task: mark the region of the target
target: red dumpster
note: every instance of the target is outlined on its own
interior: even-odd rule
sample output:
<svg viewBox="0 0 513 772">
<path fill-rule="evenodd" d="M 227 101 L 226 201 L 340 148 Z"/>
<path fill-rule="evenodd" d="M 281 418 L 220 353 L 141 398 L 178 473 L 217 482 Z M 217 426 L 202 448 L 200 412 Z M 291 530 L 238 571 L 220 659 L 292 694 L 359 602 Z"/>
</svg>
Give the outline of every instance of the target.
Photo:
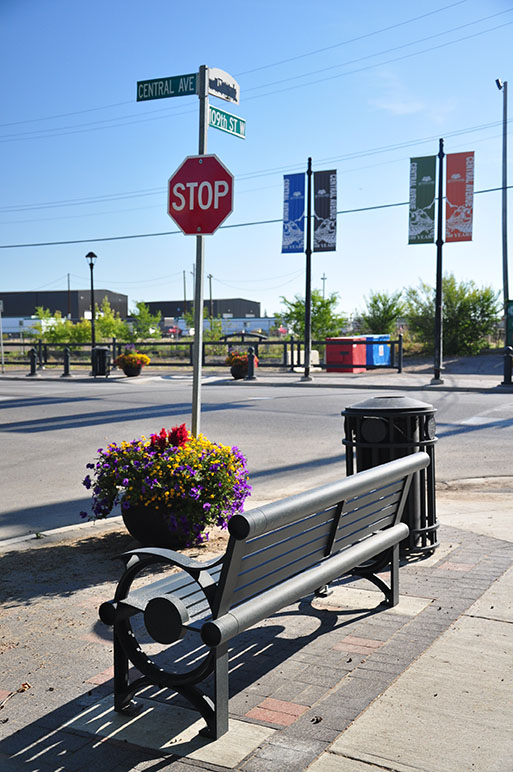
<svg viewBox="0 0 513 772">
<path fill-rule="evenodd" d="M 359 336 L 355 337 L 348 337 L 326 338 L 326 368 L 327 372 L 350 372 L 357 373 L 366 371 L 366 340 L 365 336 Z M 361 340 L 361 344 L 356 342 Z"/>
</svg>

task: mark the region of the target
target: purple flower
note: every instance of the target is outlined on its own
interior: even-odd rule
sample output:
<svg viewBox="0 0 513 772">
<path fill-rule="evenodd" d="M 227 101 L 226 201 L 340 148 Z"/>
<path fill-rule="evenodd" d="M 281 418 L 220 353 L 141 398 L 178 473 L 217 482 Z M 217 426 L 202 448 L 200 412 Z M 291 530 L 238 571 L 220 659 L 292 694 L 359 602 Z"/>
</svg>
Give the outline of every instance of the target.
<svg viewBox="0 0 513 772">
<path fill-rule="evenodd" d="M 86 488 L 86 489 L 90 489 L 92 484 L 91 479 L 89 475 L 87 475 L 84 479 L 82 483 Z"/>
<path fill-rule="evenodd" d="M 81 518 L 84 519 L 88 517 L 88 513 L 86 511 L 82 511 L 79 513 Z"/>
</svg>

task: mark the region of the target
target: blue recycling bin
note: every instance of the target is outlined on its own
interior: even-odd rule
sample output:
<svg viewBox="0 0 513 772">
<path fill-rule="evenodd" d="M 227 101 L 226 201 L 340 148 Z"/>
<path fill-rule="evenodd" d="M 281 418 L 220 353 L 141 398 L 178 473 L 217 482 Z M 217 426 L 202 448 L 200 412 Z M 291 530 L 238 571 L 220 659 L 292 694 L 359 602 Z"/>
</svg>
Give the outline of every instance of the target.
<svg viewBox="0 0 513 772">
<path fill-rule="evenodd" d="M 384 335 L 367 335 L 366 338 L 367 342 L 373 341 L 374 343 L 366 346 L 366 363 L 367 367 L 386 366 L 390 366 L 391 362 L 391 349 L 390 345 L 376 345 L 376 342 L 383 341 L 390 341 L 390 334 Z"/>
</svg>

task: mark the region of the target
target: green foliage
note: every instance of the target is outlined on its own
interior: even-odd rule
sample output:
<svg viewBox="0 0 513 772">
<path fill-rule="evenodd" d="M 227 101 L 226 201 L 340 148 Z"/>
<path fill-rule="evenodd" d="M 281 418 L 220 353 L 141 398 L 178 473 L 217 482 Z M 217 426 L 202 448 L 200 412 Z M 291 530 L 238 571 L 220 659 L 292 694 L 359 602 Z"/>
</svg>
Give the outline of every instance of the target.
<svg viewBox="0 0 513 772">
<path fill-rule="evenodd" d="M 321 340 L 326 337 L 338 336 L 347 320 L 344 316 L 336 313 L 336 308 L 339 297 L 337 293 L 331 293 L 327 298 L 323 298 L 321 290 L 312 290 L 311 317 L 312 340 Z M 284 311 L 274 317 L 283 320 L 296 337 L 304 340 L 305 330 L 305 299 L 297 294 L 291 302 L 282 296 L 281 300 L 285 307 Z"/>
<path fill-rule="evenodd" d="M 74 324 L 69 321 L 69 337 L 66 342 L 68 341 L 73 344 L 83 344 L 91 342 L 91 324 L 90 320 L 82 319 L 80 321 Z"/>
<path fill-rule="evenodd" d="M 56 311 L 54 315 L 47 309 L 40 306 L 36 308 L 36 315 L 39 321 L 34 326 L 36 339 L 40 339 L 49 344 L 67 342 L 69 334 L 69 328 L 73 326 L 69 320 L 63 319 L 61 311 Z"/>
<path fill-rule="evenodd" d="M 402 291 L 389 294 L 385 292 L 371 292 L 369 299 L 365 298 L 366 304 L 366 311 L 361 314 L 362 332 L 374 334 L 391 334 L 395 333 L 398 320 L 404 315 L 405 309 L 405 305 L 402 299 Z"/>
<path fill-rule="evenodd" d="M 486 344 L 486 338 L 493 332 L 499 310 L 498 295 L 491 287 L 478 288 L 473 281 L 457 283 L 453 274 L 444 276 L 442 283 L 443 301 L 443 350 L 445 354 L 477 354 Z M 406 318 L 410 332 L 423 344 L 425 350 L 432 350 L 434 339 L 435 311 L 435 289 L 423 281 L 417 288 L 406 289 Z"/>
<path fill-rule="evenodd" d="M 121 341 L 127 340 L 129 336 L 129 331 L 126 325 L 121 318 L 119 312 L 112 309 L 107 297 L 104 297 L 100 309 L 97 306 L 95 317 L 95 330 L 97 339 L 104 340 L 110 340 L 114 337 Z"/>
<path fill-rule="evenodd" d="M 136 302 L 136 310 L 131 313 L 132 319 L 131 328 L 128 334 L 128 339 L 132 342 L 149 338 L 161 338 L 161 333 L 159 327 L 161 316 L 160 311 L 155 314 L 151 314 L 148 306 L 143 302 Z"/>
</svg>

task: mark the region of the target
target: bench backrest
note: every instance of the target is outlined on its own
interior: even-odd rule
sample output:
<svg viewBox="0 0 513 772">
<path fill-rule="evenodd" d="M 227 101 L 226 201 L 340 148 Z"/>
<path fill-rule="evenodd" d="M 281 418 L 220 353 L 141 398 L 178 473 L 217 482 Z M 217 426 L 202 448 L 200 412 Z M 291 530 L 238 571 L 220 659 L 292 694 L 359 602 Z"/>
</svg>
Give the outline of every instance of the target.
<svg viewBox="0 0 513 772">
<path fill-rule="evenodd" d="M 392 526 L 400 520 L 412 475 L 430 462 L 427 454 L 419 452 L 343 479 L 250 511 L 233 517 L 229 522 L 230 539 L 219 582 L 214 618 L 223 614 L 238 605 L 321 563 L 375 533 Z"/>
</svg>

